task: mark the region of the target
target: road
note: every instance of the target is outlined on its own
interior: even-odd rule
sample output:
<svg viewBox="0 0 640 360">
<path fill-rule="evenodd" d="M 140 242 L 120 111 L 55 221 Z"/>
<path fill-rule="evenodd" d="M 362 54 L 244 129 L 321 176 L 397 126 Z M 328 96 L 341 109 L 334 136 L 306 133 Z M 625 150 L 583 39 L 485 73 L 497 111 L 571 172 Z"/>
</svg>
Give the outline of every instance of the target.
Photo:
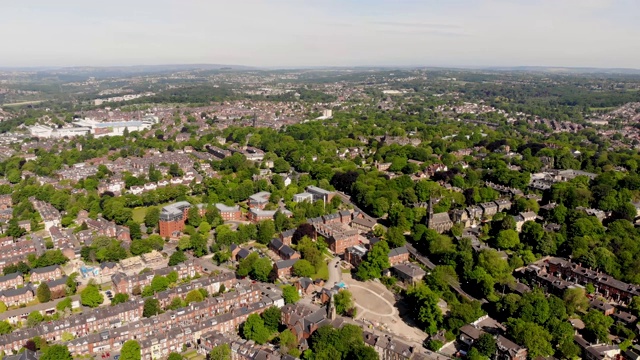
<svg viewBox="0 0 640 360">
<path fill-rule="evenodd" d="M 10 318 L 15 316 L 19 317 L 24 314 L 28 314 L 34 311 L 42 311 L 46 310 L 55 309 L 57 304 L 65 299 L 64 297 L 62 298 L 56 299 L 46 303 L 37 304 L 32 306 L 10 310 L 6 311 L 0 315 L 0 321 L 6 320 Z M 72 301 L 80 301 L 80 295 L 71 296 Z"/>
<path fill-rule="evenodd" d="M 342 270 L 340 266 L 338 264 L 340 263 L 340 258 L 338 257 L 334 257 L 328 264 L 329 273 L 329 277 L 327 283 L 327 287 L 330 288 L 336 283 L 338 283 L 342 281 Z M 337 264 L 338 266 L 336 267 Z"/>
</svg>

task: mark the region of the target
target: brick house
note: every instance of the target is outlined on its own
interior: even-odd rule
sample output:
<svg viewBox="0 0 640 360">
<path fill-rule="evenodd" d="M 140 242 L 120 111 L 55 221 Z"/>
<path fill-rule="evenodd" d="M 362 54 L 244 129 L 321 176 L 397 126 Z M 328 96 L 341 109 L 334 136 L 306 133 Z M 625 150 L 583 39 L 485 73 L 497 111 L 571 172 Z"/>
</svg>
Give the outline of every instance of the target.
<svg viewBox="0 0 640 360">
<path fill-rule="evenodd" d="M 351 223 L 351 227 L 362 232 L 368 232 L 372 231 L 376 224 L 376 222 L 375 221 L 363 218 L 355 218 Z"/>
<path fill-rule="evenodd" d="M 267 204 L 268 204 L 269 200 L 271 194 L 269 192 L 265 192 L 263 191 L 250 196 L 248 200 L 248 205 L 250 209 L 264 209 Z"/>
<path fill-rule="evenodd" d="M 615 279 L 610 275 L 588 268 L 583 267 L 579 264 L 576 264 L 561 258 L 551 258 L 546 261 L 548 268 L 548 273 L 569 282 L 577 283 L 583 285 L 590 283 L 594 285 L 596 292 L 607 298 L 622 302 L 629 303 L 635 296 L 640 296 L 640 286 L 626 283 Z"/>
<path fill-rule="evenodd" d="M 293 265 L 299 260 L 297 259 L 291 259 L 289 260 L 284 260 L 274 263 L 273 268 L 274 273 L 276 277 L 292 276 L 293 270 Z"/>
<path fill-rule="evenodd" d="M 31 270 L 30 281 L 36 283 L 44 281 L 48 281 L 57 279 L 62 277 L 64 274 L 60 266 L 58 265 L 54 265 L 46 267 L 33 269 Z"/>
<path fill-rule="evenodd" d="M 221 203 L 214 204 L 218 210 L 222 219 L 225 221 L 237 221 L 242 219 L 242 213 L 239 206 L 227 206 Z"/>
<path fill-rule="evenodd" d="M 349 247 L 345 249 L 344 258 L 348 263 L 357 268 L 361 263 L 366 255 L 368 251 L 364 246 L 360 245 Z"/>
<path fill-rule="evenodd" d="M 52 299 L 56 299 L 61 298 L 66 296 L 66 289 L 67 276 L 62 276 L 64 277 L 54 280 L 48 281 L 47 284 L 51 292 L 51 297 Z"/>
<path fill-rule="evenodd" d="M 289 246 L 284 244 L 278 239 L 272 239 L 269 245 L 269 249 L 275 252 L 278 256 L 284 260 L 296 259 L 300 259 L 300 254 Z"/>
<path fill-rule="evenodd" d="M 402 263 L 408 262 L 409 260 L 409 253 L 406 247 L 402 246 L 402 247 L 395 248 L 390 250 L 389 255 L 389 260 L 390 266 L 393 266 Z"/>
<path fill-rule="evenodd" d="M 282 232 L 279 237 L 283 244 L 287 245 L 291 245 L 293 236 L 295 233 L 296 229 L 291 229 Z"/>
<path fill-rule="evenodd" d="M 18 287 L 23 285 L 24 283 L 24 279 L 21 273 L 14 273 L 10 274 L 0 277 L 0 290 L 3 290 L 13 288 L 18 288 Z"/>
<path fill-rule="evenodd" d="M 4 303 L 7 307 L 14 306 L 18 306 L 23 304 L 27 304 L 35 299 L 35 293 L 34 289 L 30 286 L 25 286 L 25 287 L 13 289 L 8 289 L 0 292 L 0 301 Z"/>
</svg>

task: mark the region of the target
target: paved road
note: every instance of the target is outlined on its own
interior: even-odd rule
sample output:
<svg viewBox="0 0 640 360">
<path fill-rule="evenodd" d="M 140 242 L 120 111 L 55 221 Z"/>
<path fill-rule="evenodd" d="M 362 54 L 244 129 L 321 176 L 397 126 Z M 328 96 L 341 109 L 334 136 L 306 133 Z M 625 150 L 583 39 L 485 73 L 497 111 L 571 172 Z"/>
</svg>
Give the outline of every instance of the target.
<svg viewBox="0 0 640 360">
<path fill-rule="evenodd" d="M 60 302 L 66 298 L 63 297 L 46 303 L 38 304 L 32 306 L 10 310 L 0 314 L 0 321 L 8 319 L 15 316 L 21 316 L 24 314 L 28 314 L 34 311 L 42 311 L 46 310 L 55 309 L 56 305 Z M 71 296 L 72 301 L 80 300 L 80 295 Z"/>
<path fill-rule="evenodd" d="M 336 265 L 340 263 L 340 258 L 338 257 L 334 257 L 328 264 L 329 273 L 329 277 L 327 283 L 327 287 L 330 288 L 336 283 L 338 283 L 342 281 L 342 270 L 340 266 L 336 267 Z"/>
</svg>

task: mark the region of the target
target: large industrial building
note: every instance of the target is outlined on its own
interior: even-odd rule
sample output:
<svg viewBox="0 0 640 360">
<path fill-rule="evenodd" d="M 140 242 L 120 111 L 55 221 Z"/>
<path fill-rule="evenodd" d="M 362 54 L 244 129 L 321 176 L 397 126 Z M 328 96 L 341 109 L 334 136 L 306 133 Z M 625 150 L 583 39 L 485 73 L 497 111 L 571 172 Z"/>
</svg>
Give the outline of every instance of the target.
<svg viewBox="0 0 640 360">
<path fill-rule="evenodd" d="M 151 128 L 153 124 L 158 123 L 158 117 L 151 115 L 147 115 L 140 120 L 132 121 L 102 122 L 91 119 L 78 119 L 72 123 L 70 127 L 57 128 L 41 125 L 36 125 L 29 128 L 31 136 L 42 138 L 56 138 L 82 136 L 91 134 L 97 137 L 123 135 L 126 128 L 129 132 L 147 130 Z"/>
</svg>

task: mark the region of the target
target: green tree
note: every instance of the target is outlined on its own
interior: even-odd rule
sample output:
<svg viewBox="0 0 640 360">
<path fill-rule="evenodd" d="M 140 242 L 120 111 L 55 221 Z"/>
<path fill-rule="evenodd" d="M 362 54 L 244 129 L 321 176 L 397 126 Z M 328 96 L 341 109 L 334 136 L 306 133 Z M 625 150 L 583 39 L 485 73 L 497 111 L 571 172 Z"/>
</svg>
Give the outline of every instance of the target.
<svg viewBox="0 0 640 360">
<path fill-rule="evenodd" d="M 593 342 L 598 342 L 607 343 L 610 341 L 608 337 L 609 333 L 609 329 L 613 324 L 614 320 L 610 317 L 605 315 L 601 312 L 597 310 L 590 310 L 582 318 L 585 325 L 585 335 L 587 335 L 587 339 Z"/>
<path fill-rule="evenodd" d="M 0 314 L 5 313 L 3 312 L 7 311 L 7 307 L 5 303 L 0 301 Z"/>
<path fill-rule="evenodd" d="M 161 310 L 160 304 L 158 300 L 154 298 L 148 298 L 144 300 L 143 313 L 143 317 L 148 318 L 159 314 L 162 313 L 162 308 Z"/>
<path fill-rule="evenodd" d="M 259 259 L 259 255 L 257 253 L 253 252 L 239 262 L 238 267 L 236 271 L 237 275 L 241 277 L 245 277 L 247 276 L 252 272 L 254 263 Z"/>
<path fill-rule="evenodd" d="M 177 250 L 179 251 L 174 252 L 169 258 L 168 266 L 174 266 L 184 262 L 188 259 L 187 258 L 183 251 Z"/>
<path fill-rule="evenodd" d="M 71 310 L 72 308 L 72 299 L 69 297 L 64 297 L 66 298 L 62 300 L 56 305 L 56 309 L 60 312 L 64 312 L 67 309 Z"/>
<path fill-rule="evenodd" d="M 55 344 L 49 346 L 42 349 L 42 353 L 39 360 L 73 360 L 72 356 L 66 345 L 59 345 Z"/>
<path fill-rule="evenodd" d="M 97 307 L 102 304 L 104 300 L 104 296 L 100 292 L 97 286 L 90 283 L 80 294 L 81 300 L 82 305 L 87 306 L 93 308 Z"/>
<path fill-rule="evenodd" d="M 128 340 L 122 345 L 120 360 L 141 360 L 141 350 L 140 345 L 137 341 L 133 340 Z"/>
<path fill-rule="evenodd" d="M 160 209 L 157 207 L 149 207 L 146 211 L 144 219 L 144 222 L 147 228 L 155 228 L 159 223 L 160 213 Z"/>
<path fill-rule="evenodd" d="M 428 286 L 423 283 L 418 284 L 409 288 L 406 293 L 408 302 L 415 311 L 413 313 L 416 319 L 424 326 L 425 330 L 428 334 L 435 334 L 443 320 L 442 314 L 438 305 L 439 297 Z"/>
<path fill-rule="evenodd" d="M 386 269 L 390 267 L 389 258 L 389 248 L 386 241 L 379 241 L 378 243 L 374 244 L 370 251 L 366 254 L 364 259 L 358 268 L 356 276 L 363 281 L 379 278 L 382 276 L 382 270 Z"/>
<path fill-rule="evenodd" d="M 361 360 L 379 360 L 379 356 L 373 347 L 362 345 L 353 348 L 350 352 L 348 359 Z"/>
<path fill-rule="evenodd" d="M 242 327 L 242 334 L 245 339 L 253 340 L 259 344 L 263 344 L 267 342 L 270 335 L 269 330 L 265 326 L 263 320 L 259 315 L 255 314 L 250 314 Z"/>
<path fill-rule="evenodd" d="M 187 215 L 187 223 L 192 226 L 196 227 L 201 223 L 202 219 L 200 215 L 198 207 L 194 206 L 193 206 L 189 208 Z"/>
<path fill-rule="evenodd" d="M 522 345 L 528 349 L 528 353 L 531 358 L 535 358 L 539 356 L 550 356 L 554 352 L 551 343 L 552 336 L 548 331 L 541 326 L 531 322 L 527 322 L 520 319 L 510 319 L 507 323 L 508 332 L 516 343 Z"/>
<path fill-rule="evenodd" d="M 8 321 L 4 320 L 5 321 L 0 321 L 0 335 L 2 335 L 9 334 L 13 329 L 11 325 Z"/>
<path fill-rule="evenodd" d="M 208 254 L 208 239 L 199 233 L 194 233 L 190 238 L 190 245 L 193 252 L 194 256 L 201 257 Z"/>
<path fill-rule="evenodd" d="M 439 351 L 443 346 L 444 345 L 442 341 L 431 339 L 433 340 L 429 340 L 426 345 L 427 349 L 428 349 L 435 352 Z"/>
<path fill-rule="evenodd" d="M 77 289 L 77 281 L 78 273 L 74 272 L 68 276 L 65 284 L 66 286 L 67 291 L 67 295 L 73 295 L 76 293 Z"/>
<path fill-rule="evenodd" d="M 473 347 L 478 349 L 479 353 L 490 358 L 496 353 L 497 349 L 496 341 L 493 336 L 487 333 L 484 333 L 474 342 Z"/>
<path fill-rule="evenodd" d="M 308 261 L 304 259 L 299 259 L 293 266 L 293 274 L 299 277 L 308 277 L 312 276 L 315 272 L 315 267 Z"/>
<path fill-rule="evenodd" d="M 289 285 L 285 285 L 282 289 L 282 292 L 284 300 L 286 304 L 293 304 L 300 300 L 300 296 L 297 289 L 293 286 Z"/>
<path fill-rule="evenodd" d="M 272 265 L 271 260 L 267 258 L 258 258 L 253 264 L 251 274 L 254 279 L 259 281 L 266 282 L 269 280 L 269 276 L 273 268 Z"/>
<path fill-rule="evenodd" d="M 111 306 L 114 306 L 121 303 L 127 302 L 129 299 L 129 295 L 125 293 L 117 293 L 113 298 L 111 302 Z"/>
<path fill-rule="evenodd" d="M 196 289 L 197 290 L 193 290 L 186 294 L 185 301 L 188 304 L 196 302 L 200 302 L 204 300 L 204 297 L 201 292 Z"/>
<path fill-rule="evenodd" d="M 263 244 L 267 244 L 271 241 L 275 234 L 275 223 L 271 220 L 264 220 L 259 223 L 258 226 L 257 240 Z"/>
<path fill-rule="evenodd" d="M 280 352 L 284 355 L 289 354 L 291 350 L 296 348 L 298 344 L 297 338 L 295 336 L 289 329 L 287 329 L 280 333 L 278 339 L 278 343 L 280 347 Z"/>
<path fill-rule="evenodd" d="M 129 229 L 130 233 L 130 236 L 132 240 L 137 240 L 141 239 L 142 235 L 141 229 L 140 228 L 140 224 L 132 220 L 129 220 L 126 225 Z"/>
<path fill-rule="evenodd" d="M 155 293 L 160 292 L 165 290 L 169 288 L 170 282 L 166 277 L 157 275 L 155 276 L 154 276 L 151 282 L 151 288 Z"/>
<path fill-rule="evenodd" d="M 46 282 L 42 282 L 38 287 L 36 293 L 37 291 L 37 297 L 39 302 L 41 303 L 45 303 L 51 300 L 51 292 L 49 287 Z"/>
<path fill-rule="evenodd" d="M 589 302 L 584 289 L 582 288 L 571 288 L 566 290 L 564 294 L 563 299 L 566 305 L 567 311 L 570 315 L 578 311 L 583 311 L 587 309 L 589 305 Z"/>
<path fill-rule="evenodd" d="M 347 290 L 342 290 L 333 296 L 334 305 L 336 309 L 336 313 L 340 315 L 344 315 L 352 311 L 354 306 L 353 298 L 351 292 Z"/>
<path fill-rule="evenodd" d="M 27 320 L 27 326 L 32 327 L 33 327 L 41 323 L 44 319 L 43 315 L 38 311 L 33 311 L 28 315 Z"/>
<path fill-rule="evenodd" d="M 214 347 L 211 351 L 209 355 L 209 359 L 212 360 L 231 360 L 231 350 L 229 344 L 224 343 L 226 344 L 221 344 Z"/>
<path fill-rule="evenodd" d="M 516 246 L 520 244 L 518 233 L 514 230 L 508 229 L 510 230 L 504 230 L 500 232 L 496 238 L 496 246 L 501 249 L 512 249 L 516 247 Z"/>
<path fill-rule="evenodd" d="M 385 235 L 385 238 L 390 246 L 390 247 L 394 248 L 403 246 L 406 242 L 403 229 L 399 227 L 390 227 Z"/>
<path fill-rule="evenodd" d="M 262 317 L 266 328 L 273 332 L 277 331 L 281 321 L 281 310 L 277 307 L 271 306 L 262 313 Z"/>
</svg>

